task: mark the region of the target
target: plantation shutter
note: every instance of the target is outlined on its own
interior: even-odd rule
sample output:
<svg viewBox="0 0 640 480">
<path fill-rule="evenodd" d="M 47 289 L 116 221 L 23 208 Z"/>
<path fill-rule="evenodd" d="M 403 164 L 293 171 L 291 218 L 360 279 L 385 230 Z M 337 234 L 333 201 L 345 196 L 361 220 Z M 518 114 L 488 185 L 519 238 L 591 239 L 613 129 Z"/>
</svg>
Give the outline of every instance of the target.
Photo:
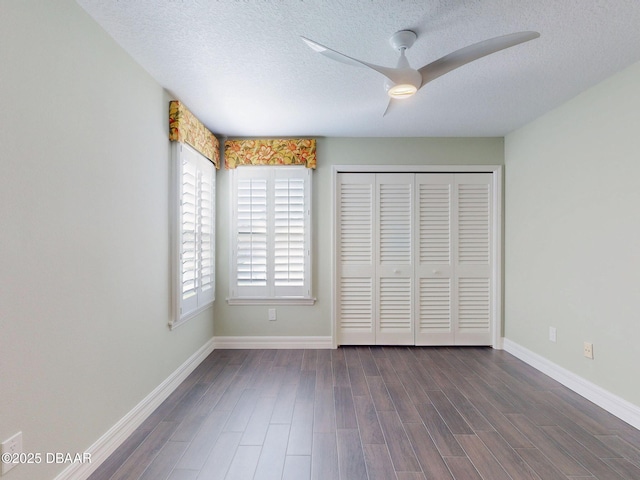
<svg viewBox="0 0 640 480">
<path fill-rule="evenodd" d="M 236 282 L 239 288 L 243 289 L 246 295 L 253 296 L 266 296 L 267 290 L 267 180 L 262 178 L 250 178 L 238 178 L 237 190 L 237 209 L 234 216 L 237 222 L 236 233 Z"/>
<path fill-rule="evenodd" d="M 215 186 L 215 169 L 211 163 L 201 158 L 201 167 L 198 172 L 198 192 L 199 196 L 198 207 L 198 245 L 199 293 L 199 306 L 205 303 L 213 301 L 215 297 Z"/>
<path fill-rule="evenodd" d="M 274 180 L 274 291 L 275 296 L 285 296 L 300 295 L 300 290 L 305 288 L 305 271 L 306 259 L 309 254 L 309 247 L 306 242 L 307 219 L 309 215 L 307 204 L 307 191 L 305 178 L 300 178 L 298 171 L 279 169 L 276 173 Z"/>
<path fill-rule="evenodd" d="M 197 308 L 197 286 L 196 282 L 197 266 L 197 243 L 196 234 L 198 193 L 197 188 L 197 165 L 189 153 L 185 151 L 182 156 L 182 172 L 181 230 L 180 274 L 181 282 L 181 308 L 180 313 Z"/>
<path fill-rule="evenodd" d="M 310 298 L 310 170 L 299 166 L 276 167 L 254 166 L 240 166 L 232 171 L 234 197 L 232 218 L 233 246 L 232 268 L 234 273 L 231 289 L 231 298 Z"/>
<path fill-rule="evenodd" d="M 187 144 L 176 144 L 177 154 L 179 211 L 178 226 L 178 305 L 177 319 L 183 319 L 196 312 L 213 301 L 215 296 L 215 171 L 213 164 Z"/>
</svg>

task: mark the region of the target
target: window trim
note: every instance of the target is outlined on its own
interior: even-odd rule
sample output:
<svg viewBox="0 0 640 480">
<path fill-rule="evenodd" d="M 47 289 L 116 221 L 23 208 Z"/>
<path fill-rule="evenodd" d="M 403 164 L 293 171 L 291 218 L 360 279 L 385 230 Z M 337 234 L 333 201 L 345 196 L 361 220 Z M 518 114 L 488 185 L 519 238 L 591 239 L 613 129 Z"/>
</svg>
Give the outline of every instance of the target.
<svg viewBox="0 0 640 480">
<path fill-rule="evenodd" d="M 168 327 L 173 330 L 212 306 L 215 299 L 216 277 L 215 279 L 216 222 L 216 169 L 212 162 L 188 144 L 173 141 L 171 154 L 172 162 L 172 186 L 171 197 L 172 239 L 171 243 L 172 263 L 172 317 Z M 211 201 L 212 205 L 210 221 L 212 226 L 211 233 L 211 253 L 212 285 L 210 290 L 206 294 L 200 291 L 196 293 L 197 298 L 195 306 L 183 313 L 182 272 L 182 211 L 183 157 L 186 151 L 197 156 L 197 163 L 201 166 L 206 165 L 207 171 L 210 167 L 211 179 Z"/>
<path fill-rule="evenodd" d="M 313 305 L 317 299 L 312 295 L 312 238 L 312 177 L 311 170 L 302 166 L 281 166 L 262 165 L 258 166 L 240 166 L 229 171 L 231 176 L 230 183 L 230 225 L 229 234 L 231 255 L 229 257 L 229 294 L 226 301 L 230 305 Z M 305 258 L 305 281 L 304 288 L 308 293 L 304 295 L 275 295 L 273 268 L 274 253 L 272 237 L 267 239 L 268 256 L 267 261 L 267 284 L 265 289 L 274 295 L 241 295 L 237 289 L 237 242 L 236 238 L 237 230 L 237 203 L 238 181 L 242 171 L 260 178 L 267 179 L 267 212 L 268 232 L 273 233 L 274 219 L 272 214 L 274 198 L 273 191 L 275 180 L 278 173 L 287 171 L 286 177 L 288 177 L 293 169 L 299 170 L 300 174 L 299 178 L 305 178 L 305 190 L 304 194 L 306 211 L 305 226 L 305 247 L 307 251 Z"/>
<path fill-rule="evenodd" d="M 292 297 L 280 297 L 276 298 L 266 297 L 228 297 L 227 300 L 228 305 L 236 306 L 243 305 L 282 305 L 305 306 L 314 305 L 317 299 L 314 296 L 306 298 Z"/>
</svg>

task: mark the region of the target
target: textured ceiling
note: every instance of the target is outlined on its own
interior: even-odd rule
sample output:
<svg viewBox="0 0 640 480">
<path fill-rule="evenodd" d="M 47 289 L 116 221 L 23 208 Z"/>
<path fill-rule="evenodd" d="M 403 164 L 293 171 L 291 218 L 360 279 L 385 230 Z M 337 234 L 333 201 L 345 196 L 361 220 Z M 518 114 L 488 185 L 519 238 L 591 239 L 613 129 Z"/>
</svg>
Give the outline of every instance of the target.
<svg viewBox="0 0 640 480">
<path fill-rule="evenodd" d="M 532 120 L 607 77 L 640 60 L 640 0 L 210 0 L 76 0 L 139 63 L 176 98 L 184 102 L 214 133 L 229 136 L 502 136 Z M 347 55 L 379 65 L 395 66 L 398 57 L 387 41 L 395 31 L 411 28 L 419 37 L 406 56 L 416 69 L 450 52 L 485 39 L 517 31 L 532 30 L 540 32 L 542 37 L 483 58 L 436 79 L 383 118 L 388 99 L 383 89 L 383 77 L 376 72 L 335 62 L 314 52 L 300 39 L 301 34 Z"/>
</svg>

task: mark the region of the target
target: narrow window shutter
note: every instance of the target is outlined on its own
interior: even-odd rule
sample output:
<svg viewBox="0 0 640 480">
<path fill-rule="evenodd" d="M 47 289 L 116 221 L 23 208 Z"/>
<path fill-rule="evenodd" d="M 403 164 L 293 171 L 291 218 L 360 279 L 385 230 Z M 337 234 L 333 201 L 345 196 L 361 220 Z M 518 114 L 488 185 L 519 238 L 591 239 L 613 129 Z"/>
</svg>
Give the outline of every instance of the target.
<svg viewBox="0 0 640 480">
<path fill-rule="evenodd" d="M 239 167 L 233 171 L 233 180 L 234 210 L 232 222 L 233 226 L 233 266 L 232 297 L 265 297 L 268 290 L 268 231 L 269 207 L 268 203 L 269 187 L 268 178 L 264 177 L 259 167 Z"/>
<path fill-rule="evenodd" d="M 309 276 L 310 260 L 310 170 L 304 167 L 276 167 L 272 169 L 273 181 L 273 282 L 273 295 L 277 297 L 306 297 L 310 296 Z"/>
<path fill-rule="evenodd" d="M 275 179 L 274 191 L 274 286 L 300 286 L 304 285 L 305 229 L 304 179 L 285 179 Z"/>
<path fill-rule="evenodd" d="M 198 205 L 198 275 L 199 280 L 198 287 L 198 305 L 213 301 L 215 297 L 215 252 L 214 248 L 215 242 L 215 170 L 208 160 L 200 159 L 198 173 L 199 182 L 198 189 L 199 198 Z"/>
<path fill-rule="evenodd" d="M 215 296 L 215 168 L 211 162 L 186 144 L 178 144 L 176 148 L 178 165 L 178 193 L 179 202 L 178 217 L 177 252 L 178 260 L 177 297 L 178 307 L 173 325 L 195 313 L 213 301 Z"/>
<path fill-rule="evenodd" d="M 266 286 L 267 280 L 267 183 L 265 179 L 239 179 L 237 189 L 237 253 L 236 257 L 237 265 L 237 286 Z"/>
<path fill-rule="evenodd" d="M 197 308 L 197 240 L 196 236 L 198 192 L 197 179 L 197 166 L 191 155 L 183 151 L 181 158 L 182 167 L 181 184 L 181 238 L 180 251 L 181 315 Z"/>
</svg>

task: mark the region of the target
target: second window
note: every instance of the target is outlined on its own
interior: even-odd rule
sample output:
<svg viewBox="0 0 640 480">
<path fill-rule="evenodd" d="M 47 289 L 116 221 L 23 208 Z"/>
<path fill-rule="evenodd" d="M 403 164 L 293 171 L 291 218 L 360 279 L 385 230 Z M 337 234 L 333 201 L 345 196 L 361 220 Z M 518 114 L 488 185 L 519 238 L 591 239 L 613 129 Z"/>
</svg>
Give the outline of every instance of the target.
<svg viewBox="0 0 640 480">
<path fill-rule="evenodd" d="M 230 303 L 252 301 L 311 302 L 311 249 L 310 240 L 311 218 L 311 170 L 301 166 L 241 166 L 231 171 L 232 179 L 232 218 L 231 243 L 232 247 L 230 293 Z"/>
</svg>

